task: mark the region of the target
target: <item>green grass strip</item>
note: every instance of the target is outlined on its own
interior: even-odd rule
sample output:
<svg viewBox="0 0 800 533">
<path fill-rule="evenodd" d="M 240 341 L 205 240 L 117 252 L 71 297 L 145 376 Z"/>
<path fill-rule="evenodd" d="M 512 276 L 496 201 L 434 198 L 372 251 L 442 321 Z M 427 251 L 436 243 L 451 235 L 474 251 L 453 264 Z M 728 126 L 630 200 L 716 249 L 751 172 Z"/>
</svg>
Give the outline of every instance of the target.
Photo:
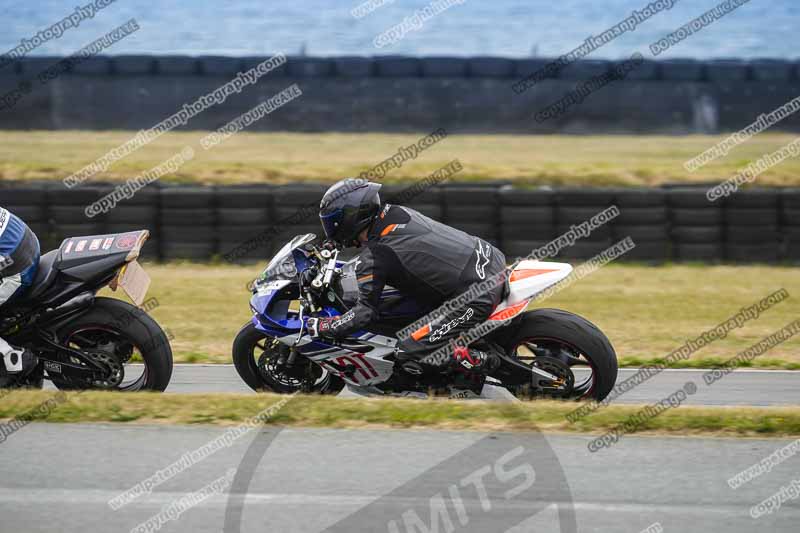
<svg viewBox="0 0 800 533">
<path fill-rule="evenodd" d="M 319 396 L 296 396 L 265 423 L 284 426 L 347 428 L 434 428 L 456 430 L 501 431 L 540 431 L 601 433 L 615 427 L 640 409 L 641 405 L 613 405 L 599 410 L 571 424 L 564 417 L 577 406 L 571 402 L 540 401 L 516 403 L 473 401 L 390 399 L 341 399 Z M 43 416 L 37 408 L 57 393 L 49 391 L 14 391 L 0 401 L 0 418 L 7 420 L 31 412 L 33 420 L 59 423 L 96 422 L 194 424 L 230 425 L 244 421 L 286 397 L 277 395 L 197 394 L 176 395 L 100 392 L 68 393 L 68 399 Z M 682 406 L 667 411 L 643 424 L 637 431 L 681 435 L 756 436 L 783 437 L 800 436 L 800 407 L 739 408 Z"/>
</svg>

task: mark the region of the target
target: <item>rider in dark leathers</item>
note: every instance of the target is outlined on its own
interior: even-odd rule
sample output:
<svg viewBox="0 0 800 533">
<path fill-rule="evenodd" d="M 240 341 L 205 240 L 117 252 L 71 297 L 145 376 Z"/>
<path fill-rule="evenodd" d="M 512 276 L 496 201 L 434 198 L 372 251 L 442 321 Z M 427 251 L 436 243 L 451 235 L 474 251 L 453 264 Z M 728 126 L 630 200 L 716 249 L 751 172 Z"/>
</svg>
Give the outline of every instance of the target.
<svg viewBox="0 0 800 533">
<path fill-rule="evenodd" d="M 359 290 L 358 302 L 349 310 L 339 317 L 308 319 L 311 335 L 341 337 L 367 326 L 378 318 L 378 303 L 384 286 L 391 285 L 430 310 L 455 297 L 475 283 L 489 278 L 505 269 L 505 257 L 502 252 L 485 241 L 431 219 L 410 208 L 380 203 L 378 192 L 381 185 L 360 180 L 345 179 L 328 189 L 321 202 L 320 217 L 327 237 L 345 246 L 354 245 L 364 247 L 356 261 L 356 273 Z M 458 336 L 486 320 L 501 299 L 504 287 L 500 284 L 461 307 L 435 319 L 400 342 L 403 355 L 431 365 L 485 375 L 499 363 L 497 356 L 489 352 L 458 346 L 453 342 Z M 452 363 L 433 363 L 423 357 L 446 344 L 453 345 Z"/>
</svg>

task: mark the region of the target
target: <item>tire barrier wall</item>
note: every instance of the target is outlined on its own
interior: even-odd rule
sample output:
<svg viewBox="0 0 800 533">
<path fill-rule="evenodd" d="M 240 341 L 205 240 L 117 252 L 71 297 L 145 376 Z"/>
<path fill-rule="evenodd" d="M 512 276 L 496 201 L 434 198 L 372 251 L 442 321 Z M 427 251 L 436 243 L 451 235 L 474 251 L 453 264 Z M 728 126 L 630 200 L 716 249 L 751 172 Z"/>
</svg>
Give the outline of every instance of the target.
<svg viewBox="0 0 800 533">
<path fill-rule="evenodd" d="M 509 257 L 524 256 L 613 204 L 619 208 L 621 215 L 561 252 L 558 257 L 567 260 L 588 258 L 629 235 L 637 245 L 621 259 L 654 262 L 673 261 L 730 262 L 800 262 L 800 188 L 744 190 L 713 204 L 705 199 L 706 188 L 624 189 L 521 189 L 495 183 L 445 186 L 428 189 L 404 204 L 498 245 Z M 0 182 L 0 204 L 23 218 L 40 237 L 43 250 L 52 249 L 67 237 L 148 229 L 152 237 L 144 249 L 146 258 L 204 260 L 223 258 L 237 248 L 235 262 L 264 261 L 294 235 L 306 233 L 322 234 L 315 209 L 327 185 L 313 184 L 277 186 L 170 186 L 150 185 L 109 212 L 90 219 L 83 214 L 86 206 L 112 190 L 111 184 L 93 184 L 67 190 L 59 183 Z M 382 191 L 383 200 L 390 202 L 404 187 L 387 184 Z M 251 249 L 241 244 L 257 237 L 259 244 Z"/>
<path fill-rule="evenodd" d="M 548 59 L 532 59 L 380 56 L 376 57 L 296 57 L 242 91 L 196 116 L 179 129 L 214 130 L 296 82 L 302 91 L 301 97 L 248 127 L 252 131 L 367 131 L 418 132 L 443 127 L 454 133 L 711 133 L 737 130 L 800 95 L 800 68 L 797 61 L 764 59 L 747 61 L 677 59 L 645 62 L 622 80 L 614 81 L 552 119 L 537 123 L 534 116 L 580 84 L 615 67 L 615 61 L 585 60 L 572 64 L 518 96 L 511 85 L 543 67 Z M 32 89 L 10 107 L 0 109 L 0 129 L 45 129 L 138 130 L 150 127 L 268 57 L 98 56 L 74 66 L 72 70 L 42 86 L 36 75 L 62 58 L 54 57 L 27 57 L 0 72 L 0 97 L 29 84 Z M 800 131 L 800 112 L 771 127 L 775 130 Z"/>
</svg>

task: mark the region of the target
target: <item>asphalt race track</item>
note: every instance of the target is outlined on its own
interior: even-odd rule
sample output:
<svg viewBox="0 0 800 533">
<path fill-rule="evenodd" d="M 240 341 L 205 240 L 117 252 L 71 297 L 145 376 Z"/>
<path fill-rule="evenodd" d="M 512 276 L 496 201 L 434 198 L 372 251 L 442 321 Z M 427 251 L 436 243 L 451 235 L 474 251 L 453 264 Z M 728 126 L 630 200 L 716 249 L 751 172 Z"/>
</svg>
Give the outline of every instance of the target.
<svg viewBox="0 0 800 533">
<path fill-rule="evenodd" d="M 0 445 L 0 532 L 162 531 L 167 532 L 430 532 L 632 532 L 654 531 L 709 532 L 796 531 L 800 515 L 800 498 L 789 499 L 771 512 L 758 517 L 757 506 L 797 479 L 797 457 L 791 458 L 734 490 L 726 481 L 789 443 L 790 439 L 681 438 L 626 435 L 608 447 L 589 452 L 590 435 L 461 432 L 408 430 L 355 430 L 259 428 L 246 432 L 210 453 L 187 458 L 231 428 L 198 426 L 33 423 L 8 436 Z M 703 384 L 703 370 L 667 370 L 625 393 L 617 403 L 649 403 L 659 401 L 692 380 L 699 389 L 686 403 L 729 406 L 800 404 L 797 373 L 778 371 L 738 370 L 710 386 Z M 254 393 L 245 387 L 231 365 L 176 365 L 168 393 L 187 394 L 209 392 Z M 182 465 L 151 489 L 115 511 L 108 501 L 174 463 Z M 180 506 L 176 502 L 211 486 L 216 488 L 192 505 Z M 622 369 L 617 383 L 636 373 L 636 369 Z"/>
<path fill-rule="evenodd" d="M 741 405 L 760 406 L 800 404 L 800 373 L 788 371 L 737 370 L 710 386 L 704 386 L 702 376 L 706 370 L 667 370 L 649 379 L 616 399 L 614 403 L 653 403 L 667 397 L 691 379 L 698 384 L 698 392 L 687 399 L 686 404 L 705 405 Z M 168 393 L 254 393 L 241 380 L 232 365 L 210 365 L 184 364 L 175 366 Z M 638 370 L 627 368 L 619 371 L 617 383 L 621 383 Z M 46 388 L 54 388 L 47 381 Z"/>
<path fill-rule="evenodd" d="M 582 436 L 429 431 L 382 431 L 266 428 L 246 435 L 186 469 L 114 512 L 107 501 L 221 434 L 224 428 L 203 426 L 188 427 L 62 424 L 32 424 L 21 429 L 0 446 L 0 532 L 41 532 L 130 531 L 180 497 L 206 486 L 230 469 L 236 469 L 231 496 L 222 490 L 198 505 L 181 511 L 176 520 L 160 524 L 164 532 L 304 532 L 407 531 L 403 517 L 419 517 L 431 532 L 431 511 L 439 496 L 458 486 L 459 509 L 449 500 L 438 520 L 450 519 L 463 532 L 517 531 L 639 532 L 657 522 L 666 531 L 695 532 L 797 531 L 800 509 L 796 499 L 755 520 L 749 510 L 783 486 L 797 473 L 795 458 L 733 491 L 726 480 L 763 458 L 789 441 L 743 439 L 624 437 L 614 446 L 591 454 L 586 447 L 590 438 Z M 504 456 L 506 477 L 491 473 Z M 511 450 L 532 455 L 510 455 Z M 441 522 L 438 531 L 449 531 Z"/>
</svg>

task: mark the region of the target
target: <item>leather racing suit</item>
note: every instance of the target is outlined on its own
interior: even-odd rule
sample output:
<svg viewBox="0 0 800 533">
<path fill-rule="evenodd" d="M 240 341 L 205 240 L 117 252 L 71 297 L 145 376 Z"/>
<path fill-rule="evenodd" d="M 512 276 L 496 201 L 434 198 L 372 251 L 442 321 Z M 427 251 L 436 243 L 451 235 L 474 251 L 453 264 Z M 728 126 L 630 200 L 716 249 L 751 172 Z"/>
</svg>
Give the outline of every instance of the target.
<svg viewBox="0 0 800 533">
<path fill-rule="evenodd" d="M 408 207 L 386 204 L 368 232 L 368 239 L 356 260 L 356 275 L 358 286 L 358 300 L 354 306 L 341 316 L 320 319 L 320 334 L 341 337 L 363 328 L 377 319 L 380 296 L 385 285 L 390 285 L 428 310 L 433 310 L 446 301 L 460 294 L 473 284 L 505 270 L 505 256 L 501 251 L 481 239 L 436 221 Z M 399 345 L 406 354 L 419 358 L 448 343 L 462 333 L 485 321 L 502 298 L 504 286 L 500 284 L 493 289 L 454 311 L 435 320 L 421 332 L 401 340 Z"/>
<path fill-rule="evenodd" d="M 40 258 L 40 249 L 37 237 L 21 219 L 0 206 L 0 308 L 6 305 L 30 286 L 35 278 Z M 4 358 L 4 369 L 10 371 L 17 371 L 22 370 L 21 359 L 16 357 L 12 360 L 8 358 L 15 349 L 0 337 L 0 353 Z"/>
</svg>

